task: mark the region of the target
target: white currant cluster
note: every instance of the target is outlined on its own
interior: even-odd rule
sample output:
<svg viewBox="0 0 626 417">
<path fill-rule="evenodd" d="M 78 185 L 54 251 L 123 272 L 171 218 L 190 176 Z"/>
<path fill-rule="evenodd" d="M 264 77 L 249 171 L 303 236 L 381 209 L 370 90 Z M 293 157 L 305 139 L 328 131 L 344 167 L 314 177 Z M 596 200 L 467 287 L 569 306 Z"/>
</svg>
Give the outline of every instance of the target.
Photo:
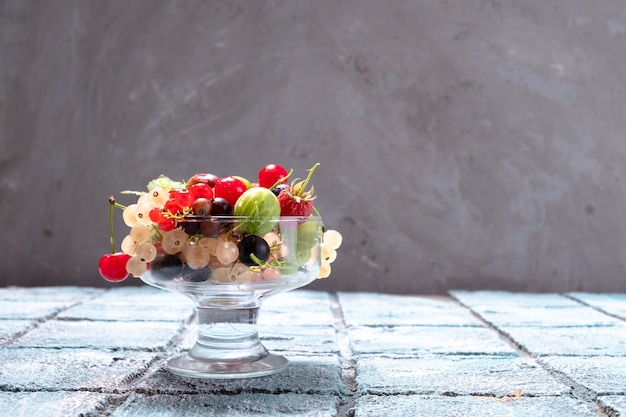
<svg viewBox="0 0 626 417">
<path fill-rule="evenodd" d="M 329 277 L 331 273 L 331 263 L 335 261 L 337 254 L 336 250 L 341 246 L 342 240 L 342 236 L 337 230 L 326 230 L 323 235 L 322 241 L 320 245 L 321 249 L 321 267 L 317 278 L 320 279 Z"/>
</svg>

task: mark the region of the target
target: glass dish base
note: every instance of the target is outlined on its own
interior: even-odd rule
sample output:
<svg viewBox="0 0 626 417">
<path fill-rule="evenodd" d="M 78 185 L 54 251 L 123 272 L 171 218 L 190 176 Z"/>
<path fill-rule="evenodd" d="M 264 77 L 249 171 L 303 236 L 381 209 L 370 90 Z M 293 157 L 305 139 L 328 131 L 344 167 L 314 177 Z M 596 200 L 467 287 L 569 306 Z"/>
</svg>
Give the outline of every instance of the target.
<svg viewBox="0 0 626 417">
<path fill-rule="evenodd" d="M 267 355 L 255 360 L 248 362 L 235 361 L 231 362 L 200 358 L 195 358 L 189 354 L 186 354 L 172 359 L 168 361 L 167 366 L 168 370 L 177 375 L 185 377 L 216 379 L 229 379 L 258 377 L 270 375 L 280 372 L 288 366 L 288 361 L 284 356 L 267 353 Z"/>
</svg>

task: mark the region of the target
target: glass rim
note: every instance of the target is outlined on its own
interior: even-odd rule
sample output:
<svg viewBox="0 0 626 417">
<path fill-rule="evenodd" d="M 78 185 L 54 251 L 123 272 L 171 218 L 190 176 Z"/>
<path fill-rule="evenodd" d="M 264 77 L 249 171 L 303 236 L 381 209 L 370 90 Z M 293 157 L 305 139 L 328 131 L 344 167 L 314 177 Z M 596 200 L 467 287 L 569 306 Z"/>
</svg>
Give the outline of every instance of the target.
<svg viewBox="0 0 626 417">
<path fill-rule="evenodd" d="M 310 221 L 321 221 L 322 217 L 317 215 L 305 216 L 279 216 L 265 217 L 261 216 L 257 217 L 247 216 L 223 215 L 188 215 L 175 220 L 179 222 L 190 221 L 226 221 L 224 220 L 233 221 L 303 221 L 301 220 Z"/>
</svg>

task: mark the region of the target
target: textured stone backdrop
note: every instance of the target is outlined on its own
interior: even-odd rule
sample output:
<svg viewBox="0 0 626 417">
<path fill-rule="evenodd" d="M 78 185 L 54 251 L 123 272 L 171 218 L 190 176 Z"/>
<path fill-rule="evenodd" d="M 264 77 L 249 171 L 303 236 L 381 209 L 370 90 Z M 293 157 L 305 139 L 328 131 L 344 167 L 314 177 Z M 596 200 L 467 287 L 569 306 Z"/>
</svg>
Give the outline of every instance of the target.
<svg viewBox="0 0 626 417">
<path fill-rule="evenodd" d="M 55 284 L 104 285 L 97 273 L 97 259 L 109 249 L 107 196 L 125 189 L 139 189 L 161 173 L 181 179 L 200 171 L 255 177 L 260 167 L 272 161 L 295 169 L 299 177 L 315 162 L 322 163 L 314 178 L 319 208 L 328 226 L 340 230 L 346 238 L 330 279 L 314 283 L 312 289 L 434 293 L 450 288 L 482 288 L 539 291 L 626 291 L 625 119 L 626 9 L 622 0 L 529 0 L 507 1 L 467 0 L 318 0 L 314 1 L 0 0 L 0 285 Z M 125 230 L 118 212 L 118 244 Z"/>
</svg>

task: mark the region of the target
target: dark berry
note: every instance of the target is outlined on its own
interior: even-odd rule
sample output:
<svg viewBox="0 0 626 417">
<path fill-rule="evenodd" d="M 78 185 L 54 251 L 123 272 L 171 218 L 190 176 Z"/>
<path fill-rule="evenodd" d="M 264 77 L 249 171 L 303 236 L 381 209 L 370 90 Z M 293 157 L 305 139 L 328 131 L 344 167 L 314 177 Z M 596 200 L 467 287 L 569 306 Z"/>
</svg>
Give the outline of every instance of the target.
<svg viewBox="0 0 626 417">
<path fill-rule="evenodd" d="M 184 281 L 191 282 L 202 282 L 207 281 L 211 274 L 210 268 L 206 267 L 199 269 L 193 269 L 187 265 L 182 268 L 181 275 Z"/>
<path fill-rule="evenodd" d="M 211 214 L 212 203 L 210 199 L 204 198 L 197 198 L 192 204 L 191 209 L 192 207 L 192 214 L 202 216 L 207 216 Z"/>
<path fill-rule="evenodd" d="M 167 254 L 160 254 L 151 262 L 150 267 L 151 274 L 157 279 L 166 280 L 172 280 L 180 274 L 182 269 L 182 263 L 179 257 L 173 255 Z"/>
<path fill-rule="evenodd" d="M 280 184 L 278 185 L 272 189 L 272 192 L 277 196 L 279 195 L 281 191 L 289 187 L 289 185 L 287 184 Z"/>
<path fill-rule="evenodd" d="M 259 236 L 251 235 L 245 235 L 238 244 L 239 254 L 239 260 L 244 264 L 248 266 L 258 265 L 259 261 L 262 263 L 266 262 L 269 258 L 270 254 L 270 247 L 266 240 Z"/>
<path fill-rule="evenodd" d="M 209 237 L 214 237 L 220 234 L 220 232 L 222 228 L 221 222 L 217 221 L 208 221 L 204 222 L 200 222 L 200 231 L 204 236 Z"/>
<path fill-rule="evenodd" d="M 200 234 L 201 230 L 200 226 L 201 222 L 195 221 L 187 221 L 183 220 L 179 222 L 179 226 L 181 226 L 183 230 L 186 234 L 191 236 L 193 235 Z"/>
<path fill-rule="evenodd" d="M 228 215 L 232 215 L 233 212 L 231 204 L 225 198 L 219 197 L 214 197 L 211 201 L 212 205 L 211 210 L 211 215 L 215 216 Z"/>
</svg>

